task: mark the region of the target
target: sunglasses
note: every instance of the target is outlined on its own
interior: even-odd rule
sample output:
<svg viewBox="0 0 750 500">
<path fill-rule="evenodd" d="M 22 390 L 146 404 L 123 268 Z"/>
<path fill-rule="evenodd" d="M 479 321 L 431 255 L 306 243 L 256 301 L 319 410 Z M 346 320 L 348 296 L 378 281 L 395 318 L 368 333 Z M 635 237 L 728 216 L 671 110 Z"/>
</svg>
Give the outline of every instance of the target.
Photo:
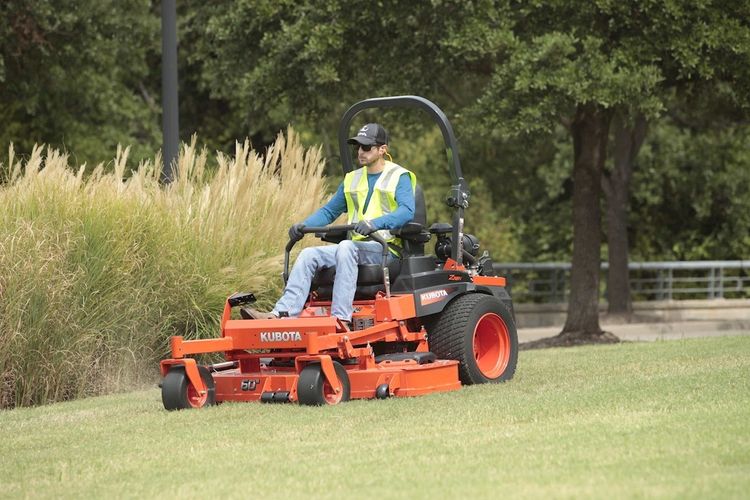
<svg viewBox="0 0 750 500">
<path fill-rule="evenodd" d="M 378 144 L 370 145 L 364 145 L 358 144 L 356 145 L 355 146 L 355 150 L 356 150 L 361 148 L 363 151 L 368 152 L 374 147 L 378 147 L 382 146 Z"/>
</svg>

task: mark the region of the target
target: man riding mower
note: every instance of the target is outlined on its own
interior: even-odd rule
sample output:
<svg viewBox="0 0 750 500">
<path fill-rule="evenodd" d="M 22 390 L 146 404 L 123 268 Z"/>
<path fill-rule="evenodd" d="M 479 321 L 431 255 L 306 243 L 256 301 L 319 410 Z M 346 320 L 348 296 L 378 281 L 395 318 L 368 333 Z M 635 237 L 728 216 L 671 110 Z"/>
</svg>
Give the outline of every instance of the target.
<svg viewBox="0 0 750 500">
<path fill-rule="evenodd" d="M 227 298 L 221 322 L 221 338 L 188 341 L 179 336 L 171 338 L 172 358 L 161 361 L 163 404 L 168 410 L 206 406 L 225 401 L 299 402 L 308 405 L 334 404 L 354 398 L 386 398 L 392 396 L 411 396 L 458 389 L 463 384 L 503 382 L 512 378 L 517 365 L 518 343 L 511 299 L 505 287 L 505 279 L 494 275 L 491 259 L 486 251 L 480 256 L 477 238 L 463 233 L 464 211 L 468 206 L 469 192 L 461 170 L 456 140 L 447 117 L 434 103 L 414 95 L 363 100 L 350 108 L 342 117 L 338 137 L 346 177 L 333 199 L 303 223 L 292 226 L 284 260 L 285 293 L 270 313 L 262 313 L 247 306 L 256 300 L 252 293 L 237 293 Z M 388 135 L 378 123 L 363 126 L 355 137 L 348 138 L 352 119 L 365 108 L 416 107 L 425 111 L 437 123 L 445 140 L 453 182 L 447 203 L 453 210 L 453 223 L 435 223 L 427 229 L 424 198 L 413 174 L 386 159 Z M 294 244 L 307 233 L 338 245 L 304 249 L 289 275 L 289 257 Z M 199 367 L 192 355 L 221 352 L 227 361 Z M 347 143 L 356 145 L 361 168 L 354 171 Z M 348 210 L 348 225 L 328 226 L 341 212 Z M 425 245 L 435 235 L 435 255 L 425 255 Z"/>
</svg>

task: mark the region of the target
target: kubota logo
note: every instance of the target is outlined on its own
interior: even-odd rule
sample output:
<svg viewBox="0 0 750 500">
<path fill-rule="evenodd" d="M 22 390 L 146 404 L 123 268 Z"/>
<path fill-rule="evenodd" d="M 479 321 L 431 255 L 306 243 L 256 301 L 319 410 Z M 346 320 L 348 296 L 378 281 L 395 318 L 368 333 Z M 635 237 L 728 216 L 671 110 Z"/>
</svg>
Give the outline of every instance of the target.
<svg viewBox="0 0 750 500">
<path fill-rule="evenodd" d="M 260 332 L 260 342 L 278 342 L 297 341 L 301 341 L 301 335 L 299 331 L 274 331 L 270 332 Z"/>
<path fill-rule="evenodd" d="M 444 289 L 423 293 L 420 296 L 420 301 L 422 305 L 426 305 L 434 303 L 439 301 L 443 298 L 448 296 L 448 292 Z"/>
</svg>

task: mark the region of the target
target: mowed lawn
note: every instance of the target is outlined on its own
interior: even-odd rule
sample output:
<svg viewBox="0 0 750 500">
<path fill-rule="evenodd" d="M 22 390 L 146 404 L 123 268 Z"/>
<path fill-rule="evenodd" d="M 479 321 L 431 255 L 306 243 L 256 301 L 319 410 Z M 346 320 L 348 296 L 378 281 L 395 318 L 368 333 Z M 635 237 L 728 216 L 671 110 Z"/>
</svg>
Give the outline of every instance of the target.
<svg viewBox="0 0 750 500">
<path fill-rule="evenodd" d="M 750 494 L 750 337 L 717 338 L 521 352 L 516 377 L 508 384 L 468 387 L 453 393 L 380 401 L 356 401 L 334 407 L 316 408 L 287 405 L 227 404 L 199 411 L 165 412 L 157 388 L 117 395 L 0 413 L 0 497 L 171 497 L 294 498 L 309 497 L 421 498 L 616 497 L 747 498 Z"/>
</svg>

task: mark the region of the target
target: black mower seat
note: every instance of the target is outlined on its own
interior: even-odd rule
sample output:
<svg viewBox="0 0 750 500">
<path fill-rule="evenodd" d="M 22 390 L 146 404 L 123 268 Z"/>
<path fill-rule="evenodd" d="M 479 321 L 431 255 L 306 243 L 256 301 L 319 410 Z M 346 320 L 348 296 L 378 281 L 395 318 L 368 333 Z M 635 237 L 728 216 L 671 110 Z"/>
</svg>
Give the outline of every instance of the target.
<svg viewBox="0 0 750 500">
<path fill-rule="evenodd" d="M 384 279 L 381 265 L 371 264 L 359 264 L 358 271 L 357 285 L 363 285 L 382 284 Z M 320 269 L 313 278 L 313 285 L 333 285 L 335 279 L 336 271 L 335 267 Z M 391 283 L 400 272 L 401 263 L 401 259 L 394 259 L 388 266 Z"/>
<path fill-rule="evenodd" d="M 378 291 L 385 291 L 383 280 L 383 273 L 381 265 L 367 264 L 360 264 L 358 268 L 357 288 L 355 294 L 355 300 L 360 300 L 371 299 L 376 295 Z M 311 289 L 316 293 L 317 300 L 331 300 L 336 271 L 335 267 L 320 269 L 313 278 Z M 401 266 L 401 259 L 395 259 L 388 265 L 390 281 L 393 282 L 400 272 Z"/>
</svg>

